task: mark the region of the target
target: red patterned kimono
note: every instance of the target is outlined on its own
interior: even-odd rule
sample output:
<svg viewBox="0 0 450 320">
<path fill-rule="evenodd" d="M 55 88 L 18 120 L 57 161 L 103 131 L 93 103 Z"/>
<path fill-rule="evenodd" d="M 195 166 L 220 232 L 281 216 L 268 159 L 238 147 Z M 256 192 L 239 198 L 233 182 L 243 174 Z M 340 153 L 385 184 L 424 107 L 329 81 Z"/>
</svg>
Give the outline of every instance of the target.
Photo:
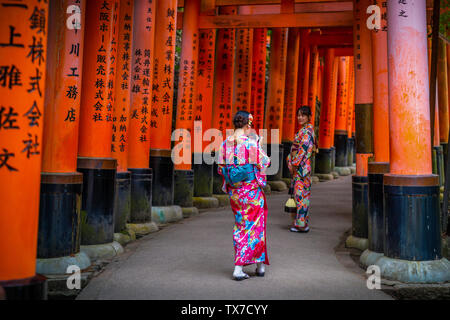
<svg viewBox="0 0 450 320">
<path fill-rule="evenodd" d="M 224 178 L 223 191 L 229 194 L 231 207 L 235 217 L 235 223 L 233 235 L 233 241 L 235 252 L 235 265 L 247 265 L 262 262 L 269 265 L 266 243 L 267 205 L 265 195 L 262 188 L 266 185 L 266 177 L 263 170 L 268 167 L 270 163 L 270 159 L 256 141 L 245 136 L 240 136 L 234 144 L 230 137 L 223 143 L 219 151 L 219 174 L 223 175 L 221 169 L 226 163 L 232 164 L 235 153 L 238 165 L 253 163 L 255 166 L 255 174 L 256 178 L 250 181 L 246 181 L 238 182 L 232 185 L 226 183 Z"/>
<path fill-rule="evenodd" d="M 295 136 L 291 150 L 287 160 L 291 165 L 291 166 L 296 168 L 293 178 L 294 188 L 294 196 L 297 208 L 296 218 L 294 224 L 294 226 L 301 230 L 308 230 L 309 222 L 310 191 L 311 187 L 311 158 L 314 148 L 315 139 L 313 126 L 308 122 L 304 127 L 301 128 Z"/>
</svg>

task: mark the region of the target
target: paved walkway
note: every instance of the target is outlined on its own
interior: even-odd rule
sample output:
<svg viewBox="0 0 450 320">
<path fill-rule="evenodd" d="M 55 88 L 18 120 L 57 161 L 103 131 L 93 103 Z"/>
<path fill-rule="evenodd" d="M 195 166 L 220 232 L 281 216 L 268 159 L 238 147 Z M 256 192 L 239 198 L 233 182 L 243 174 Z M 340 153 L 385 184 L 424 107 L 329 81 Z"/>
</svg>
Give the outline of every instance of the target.
<svg viewBox="0 0 450 320">
<path fill-rule="evenodd" d="M 92 280 L 80 294 L 77 299 L 284 299 L 391 299 L 388 295 L 380 291 L 367 289 L 363 270 L 357 268 L 349 256 L 344 254 L 336 254 L 334 248 L 338 246 L 344 233 L 351 227 L 351 176 L 313 185 L 312 192 L 311 222 L 312 228 L 308 234 L 291 233 L 287 228 L 289 219 L 283 208 L 288 194 L 273 194 L 268 197 L 269 210 L 268 223 L 268 254 L 271 265 L 266 268 L 265 278 L 254 277 L 240 282 L 231 281 L 233 266 L 232 230 L 234 221 L 230 208 L 213 210 L 168 226 L 162 230 L 127 246 L 124 254 L 107 266 L 104 272 Z M 244 269 L 253 276 L 255 266 L 249 266 Z"/>
</svg>

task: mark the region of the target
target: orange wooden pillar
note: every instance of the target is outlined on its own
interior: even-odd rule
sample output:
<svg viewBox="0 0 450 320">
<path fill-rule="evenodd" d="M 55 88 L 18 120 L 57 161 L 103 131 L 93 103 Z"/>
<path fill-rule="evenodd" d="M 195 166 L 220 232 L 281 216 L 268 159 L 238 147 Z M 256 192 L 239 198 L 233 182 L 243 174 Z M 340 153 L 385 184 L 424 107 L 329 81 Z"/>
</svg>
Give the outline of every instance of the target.
<svg viewBox="0 0 450 320">
<path fill-rule="evenodd" d="M 353 123 L 354 111 L 354 70 L 354 60 L 353 56 L 349 56 L 349 66 L 348 83 L 347 100 L 348 98 L 347 123 L 347 132 L 348 144 L 347 153 L 348 155 L 347 160 L 347 164 L 349 167 L 353 165 L 354 151 L 355 143 L 355 139 L 353 136 L 352 127 Z"/>
<path fill-rule="evenodd" d="M 374 155 L 373 160 L 368 165 L 368 240 L 368 248 L 367 255 L 378 255 L 383 253 L 385 228 L 384 227 L 383 188 L 383 175 L 389 172 L 389 112 L 388 89 L 387 36 L 386 5 L 382 5 L 382 1 L 378 0 L 376 3 L 381 9 L 381 24 L 380 29 L 373 30 L 371 34 L 372 46 L 373 72 L 373 141 Z M 358 175 L 363 176 L 360 172 Z M 368 265 L 372 263 L 364 263 Z"/>
<path fill-rule="evenodd" d="M 232 118 L 234 110 L 232 110 L 234 58 L 235 36 L 235 29 L 219 29 L 217 32 L 217 39 L 214 81 L 213 112 L 212 127 L 220 131 L 221 135 L 218 139 L 222 142 L 226 137 L 226 129 L 233 129 Z M 215 164 L 213 171 L 214 176 L 213 185 L 213 194 L 223 194 L 222 188 L 223 178 L 217 172 L 217 165 Z M 237 9 L 235 6 L 219 7 L 219 14 L 225 14 L 232 15 L 237 13 Z M 218 145 L 215 151 L 218 150 Z"/>
<path fill-rule="evenodd" d="M 151 72 L 153 79 L 150 86 L 152 92 L 149 110 L 149 130 L 151 142 L 150 147 L 150 167 L 153 173 L 152 200 L 152 205 L 157 207 L 173 205 L 174 197 L 174 192 L 173 163 L 171 157 L 171 142 L 172 126 L 174 79 L 174 69 L 177 19 L 177 1 L 172 0 L 168 1 L 157 0 L 153 2 L 155 8 L 153 9 L 154 35 L 154 43 L 149 44 L 149 49 L 154 62 Z"/>
<path fill-rule="evenodd" d="M 268 176 L 268 180 L 281 180 L 283 173 L 282 167 L 283 160 L 283 148 L 281 144 L 281 138 L 283 122 L 284 92 L 285 85 L 286 65 L 288 38 L 288 28 L 272 28 L 271 50 L 268 89 L 267 96 L 267 103 L 265 121 L 265 129 L 267 129 L 268 142 L 268 154 L 271 158 L 271 165 L 267 172 Z M 273 135 L 272 133 L 278 134 Z"/>
<path fill-rule="evenodd" d="M 172 153 L 172 157 L 175 162 L 175 194 L 174 203 L 182 207 L 189 208 L 193 208 L 194 174 L 192 167 L 192 146 L 194 111 L 194 107 L 197 91 L 196 91 L 198 60 L 199 33 L 198 24 L 198 19 L 200 8 L 200 0 L 185 0 L 184 7 L 181 57 L 180 58 L 180 70 L 178 84 L 177 113 L 176 118 L 176 131 L 174 135 L 175 145 Z"/>
<path fill-rule="evenodd" d="M 83 61 L 83 71 L 81 103 L 77 170 L 83 173 L 82 213 L 81 224 L 81 244 L 87 247 L 80 248 L 92 258 L 96 255 L 96 248 L 101 248 L 106 255 L 101 257 L 110 257 L 116 254 L 113 243 L 114 224 L 113 213 L 115 190 L 115 180 L 117 161 L 111 155 L 111 143 L 113 116 L 114 89 L 117 52 L 119 0 L 109 0 L 107 1 L 89 1 L 86 5 L 86 19 Z M 78 69 L 71 68 L 73 74 L 78 74 Z"/>
<path fill-rule="evenodd" d="M 77 172 L 78 133 L 80 110 L 80 100 L 82 88 L 82 80 L 84 20 L 86 1 L 65 0 L 50 2 L 47 53 L 46 63 L 47 71 L 44 104 L 45 108 L 44 112 L 41 187 L 37 263 L 36 272 L 44 274 L 65 274 L 68 266 L 76 264 L 81 269 L 86 269 L 90 264 L 90 260 L 84 252 L 80 252 L 80 227 L 81 209 L 79 205 L 81 199 L 83 175 Z M 60 17 L 68 16 L 71 28 L 67 28 L 67 20 Z M 76 76 L 72 76 L 72 67 L 76 72 Z"/>
<path fill-rule="evenodd" d="M 236 111 L 243 110 L 250 112 L 251 94 L 251 84 L 253 49 L 253 29 L 236 29 L 236 45 L 234 73 L 233 103 L 232 103 Z M 238 14 L 245 14 L 247 10 L 239 9 Z"/>
<path fill-rule="evenodd" d="M 195 116 L 195 122 L 201 122 L 201 126 L 194 126 L 194 162 L 193 166 L 194 174 L 194 196 L 199 197 L 211 197 L 213 193 L 213 166 L 212 149 L 209 131 L 212 127 L 212 117 L 214 78 L 214 64 L 216 40 L 216 29 L 199 30 L 199 44 L 197 76 L 197 86 Z"/>
<path fill-rule="evenodd" d="M 285 86 L 283 116 L 282 134 L 283 156 L 283 160 L 286 159 L 289 154 L 295 135 L 295 124 L 298 122 L 296 114 L 297 106 L 297 92 L 298 70 L 299 56 L 300 34 L 299 28 L 291 28 L 288 32 L 288 38 L 287 59 L 286 66 Z M 291 175 L 287 167 L 286 161 L 282 161 L 283 169 L 283 178 L 290 178 Z"/>
<path fill-rule="evenodd" d="M 321 110 L 319 128 L 319 135 L 318 140 L 319 152 L 316 156 L 316 172 L 319 174 L 324 175 L 323 178 L 332 179 L 329 175 L 333 169 L 333 161 L 334 155 L 333 148 L 334 126 L 336 110 L 337 80 L 338 63 L 335 60 L 335 50 L 331 48 L 325 51 L 323 90 L 323 101 L 321 105 Z"/>
<path fill-rule="evenodd" d="M 355 83 L 355 111 L 356 139 L 356 173 L 352 178 L 352 193 L 353 197 L 352 212 L 352 234 L 347 240 L 347 245 L 351 247 L 358 247 L 361 249 L 366 249 L 368 244 L 367 240 L 368 236 L 368 159 L 373 152 L 373 89 L 372 66 L 372 56 L 371 33 L 367 26 L 367 20 L 369 16 L 366 13 L 368 6 L 372 5 L 371 0 L 354 1 L 354 13 L 353 36 Z"/>
<path fill-rule="evenodd" d="M 447 66 L 447 59 L 448 61 L 446 46 L 445 41 L 439 38 L 438 51 L 437 81 L 438 95 L 437 103 L 439 106 L 439 129 L 440 143 L 443 149 L 444 155 L 447 155 L 448 149 L 449 121 L 450 120 L 449 113 L 448 81 L 446 68 Z M 446 167 L 446 162 L 447 156 L 445 156 L 445 160 L 444 162 Z"/>
<path fill-rule="evenodd" d="M 308 101 L 307 105 L 310 106 L 312 114 L 311 119 L 312 126 L 316 126 L 316 107 L 317 101 L 316 99 L 318 90 L 317 86 L 317 82 L 319 66 L 319 54 L 317 46 L 312 46 L 311 51 L 311 61 L 309 78 Z"/>
<path fill-rule="evenodd" d="M 120 0 L 119 31 L 117 42 L 117 46 L 115 90 L 115 97 L 113 107 L 114 112 L 111 145 L 112 158 L 117 159 L 116 190 L 114 209 L 114 229 L 115 233 L 119 233 L 126 228 L 126 223 L 130 221 L 131 203 L 131 172 L 128 171 L 128 138 L 130 107 L 131 87 L 131 67 L 132 55 L 133 33 L 133 17 L 134 1 L 124 0 Z"/>
<path fill-rule="evenodd" d="M 264 108 L 265 86 L 266 57 L 267 46 L 266 48 L 267 28 L 255 28 L 253 38 L 253 46 L 252 69 L 251 103 L 250 112 L 254 118 L 254 128 L 258 134 L 259 130 L 263 129 L 264 123 Z"/>
<path fill-rule="evenodd" d="M 334 137 L 336 152 L 336 167 L 346 167 L 348 159 L 347 117 L 348 99 L 347 97 L 348 81 L 349 58 L 343 56 L 339 57 L 338 74 L 337 99 L 336 100 L 336 112 Z"/>
<path fill-rule="evenodd" d="M 427 56 L 426 1 L 404 2 L 388 0 L 388 54 L 390 145 L 390 173 L 384 176 L 385 237 L 384 254 L 376 263 L 381 269 L 381 277 L 397 281 L 421 283 L 444 282 L 450 280 L 450 261 L 441 258 L 441 233 L 438 176 L 432 174 L 429 90 Z M 413 272 L 408 271 L 412 265 L 421 265 Z"/>
<path fill-rule="evenodd" d="M 44 101 L 47 51 L 46 47 L 48 31 L 48 3 L 36 0 L 3 3 L 0 13 L 0 91 L 1 95 L 0 114 L 0 255 L 0 286 L 4 287 L 7 299 L 46 299 L 45 278 L 36 274 L 36 256 L 38 228 L 41 159 L 43 142 L 42 135 L 44 108 Z M 30 17 L 35 18 L 42 23 L 30 23 Z"/>
</svg>

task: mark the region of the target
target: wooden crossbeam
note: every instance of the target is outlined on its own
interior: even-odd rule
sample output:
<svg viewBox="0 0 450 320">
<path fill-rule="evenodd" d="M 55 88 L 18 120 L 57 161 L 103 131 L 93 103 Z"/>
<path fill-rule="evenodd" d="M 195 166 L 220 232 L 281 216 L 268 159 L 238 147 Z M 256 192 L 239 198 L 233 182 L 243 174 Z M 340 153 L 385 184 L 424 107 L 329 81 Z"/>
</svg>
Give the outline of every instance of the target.
<svg viewBox="0 0 450 320">
<path fill-rule="evenodd" d="M 268 28 L 283 27 L 302 27 L 306 28 L 323 27 L 336 27 L 353 26 L 353 11 L 344 11 L 342 12 L 305 13 L 279 14 L 251 15 L 231 15 L 207 16 L 203 15 L 199 17 L 199 29 L 222 28 L 260 28 L 264 27 Z"/>
<path fill-rule="evenodd" d="M 347 35 L 335 34 L 337 35 L 330 34 L 327 34 L 323 35 L 312 35 L 308 37 L 308 42 L 312 45 L 324 46 L 328 47 L 345 46 L 352 46 L 353 44 L 353 35 L 351 34 Z"/>
<path fill-rule="evenodd" d="M 216 12 L 216 0 L 201 0 L 201 6 L 200 8 L 201 14 L 210 15 L 214 15 Z"/>
<path fill-rule="evenodd" d="M 328 12 L 351 11 L 353 8 L 353 4 L 350 0 L 345 2 L 338 2 L 316 3 L 299 3 L 295 4 L 294 9 L 294 13 L 320 12 Z M 271 5 L 258 5 L 238 6 L 251 14 L 277 14 L 281 13 L 281 6 L 276 4 Z"/>
<path fill-rule="evenodd" d="M 216 6 L 223 6 L 238 5 L 236 6 L 245 5 L 261 5 L 280 4 L 282 0 L 216 0 Z M 311 3 L 332 2 L 345 2 L 349 0 L 295 0 L 295 3 Z M 184 7 L 184 0 L 179 0 L 178 3 L 178 7 Z"/>
</svg>

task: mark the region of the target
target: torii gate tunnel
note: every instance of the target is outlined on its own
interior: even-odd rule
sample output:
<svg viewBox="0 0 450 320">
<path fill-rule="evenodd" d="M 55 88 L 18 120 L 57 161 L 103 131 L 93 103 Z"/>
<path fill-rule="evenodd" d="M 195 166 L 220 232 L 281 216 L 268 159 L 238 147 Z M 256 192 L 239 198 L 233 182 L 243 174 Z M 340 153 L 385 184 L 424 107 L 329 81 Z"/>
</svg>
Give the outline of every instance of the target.
<svg viewBox="0 0 450 320">
<path fill-rule="evenodd" d="M 248 110 L 254 117 L 254 127 L 264 138 L 272 163 L 267 175 L 272 186 L 286 185 L 292 177 L 284 164 L 298 128 L 296 110 L 302 105 L 310 106 L 319 149 L 314 158 L 314 174 L 322 181 L 350 173 L 356 162 L 352 183 L 352 232 L 345 244 L 363 250 L 361 265 L 379 265 L 384 278 L 406 282 L 428 283 L 450 281 L 450 264 L 441 252 L 448 233 L 447 204 L 448 190 L 446 173 L 449 129 L 449 42 L 438 30 L 440 10 L 439 1 L 355 0 L 51 0 L 0 0 L 0 286 L 5 287 L 7 299 L 45 298 L 45 275 L 65 274 L 71 264 L 86 270 L 94 260 L 113 256 L 123 251 L 121 244 L 158 227 L 155 223 L 176 221 L 223 199 L 215 152 L 233 127 L 232 118 L 237 110 Z"/>
</svg>

